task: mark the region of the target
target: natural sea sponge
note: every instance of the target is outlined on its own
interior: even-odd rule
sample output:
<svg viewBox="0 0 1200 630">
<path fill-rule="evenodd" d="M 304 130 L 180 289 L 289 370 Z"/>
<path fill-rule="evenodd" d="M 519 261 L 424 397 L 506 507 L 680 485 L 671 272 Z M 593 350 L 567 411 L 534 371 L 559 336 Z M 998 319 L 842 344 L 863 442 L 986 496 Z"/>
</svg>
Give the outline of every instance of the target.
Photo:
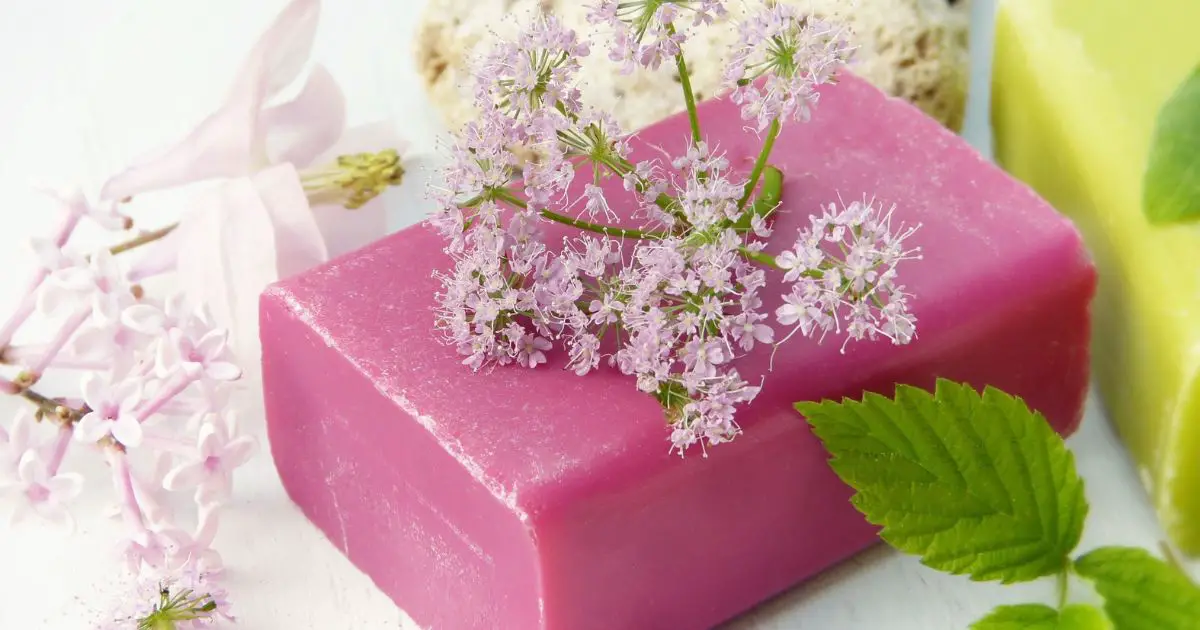
<svg viewBox="0 0 1200 630">
<path fill-rule="evenodd" d="M 850 25 L 859 49 L 850 69 L 889 95 L 906 99 L 952 130 L 959 130 L 963 120 L 968 69 L 969 2 L 938 0 L 778 0 Z M 495 36 L 514 37 L 519 22 L 511 18 L 549 11 L 582 34 L 594 32 L 586 20 L 589 2 L 585 0 L 430 0 L 419 26 L 416 41 L 416 58 L 425 86 L 447 125 L 456 129 L 473 117 L 468 64 L 474 53 Z M 584 60 L 579 82 L 586 105 L 613 113 L 624 129 L 637 130 L 684 109 L 674 65 L 623 76 L 597 41 L 590 56 Z M 699 99 L 720 95 L 724 60 L 736 38 L 736 23 L 745 13 L 748 2 L 727 2 L 730 16 L 717 24 L 699 28 L 684 48 Z"/>
</svg>

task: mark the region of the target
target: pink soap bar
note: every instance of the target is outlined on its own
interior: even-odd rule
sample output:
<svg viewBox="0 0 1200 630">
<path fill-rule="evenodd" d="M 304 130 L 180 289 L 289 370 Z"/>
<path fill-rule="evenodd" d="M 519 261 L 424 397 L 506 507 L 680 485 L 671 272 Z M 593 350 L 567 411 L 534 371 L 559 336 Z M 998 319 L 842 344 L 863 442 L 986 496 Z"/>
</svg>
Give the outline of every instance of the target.
<svg viewBox="0 0 1200 630">
<path fill-rule="evenodd" d="M 682 630 L 710 628 L 871 545 L 877 533 L 848 502 L 850 491 L 831 473 L 821 446 L 791 403 L 892 389 L 899 382 L 931 387 L 938 376 L 1001 388 L 1024 398 L 1064 434 L 1078 426 L 1088 379 L 1089 304 L 1095 285 L 1095 271 L 1075 229 L 1025 186 L 1014 181 L 920 111 L 849 76 L 824 91 L 812 123 L 786 125 L 771 161 L 785 171 L 784 204 L 769 251 L 783 251 L 822 203 L 872 196 L 897 207 L 895 219 L 924 225 L 913 238 L 925 258 L 899 268 L 919 321 L 919 339 L 907 347 L 859 341 L 840 353 L 841 339 L 820 345 L 798 338 L 781 347 L 758 399 L 737 416 L 746 433 L 732 443 L 681 458 L 671 455 L 661 409 L 652 398 L 636 391 L 632 379 L 607 368 L 582 378 L 564 369 L 565 351 L 537 370 L 506 366 L 475 375 L 434 334 L 434 271 L 450 264 L 438 235 L 417 226 L 267 290 L 261 305 L 264 385 L 271 449 L 287 491 L 308 517 L 421 626 L 441 630 Z M 758 145 L 728 101 L 713 101 L 700 108 L 709 141 L 727 152 L 734 164 L 748 165 Z M 634 150 L 647 157 L 653 146 L 679 147 L 687 134 L 687 120 L 678 116 L 643 131 Z M 770 348 L 761 346 L 737 365 L 750 383 L 767 373 Z M 771 274 L 765 311 L 773 313 L 780 300 L 780 274 Z M 557 227 L 548 227 L 547 243 L 559 242 Z"/>
</svg>

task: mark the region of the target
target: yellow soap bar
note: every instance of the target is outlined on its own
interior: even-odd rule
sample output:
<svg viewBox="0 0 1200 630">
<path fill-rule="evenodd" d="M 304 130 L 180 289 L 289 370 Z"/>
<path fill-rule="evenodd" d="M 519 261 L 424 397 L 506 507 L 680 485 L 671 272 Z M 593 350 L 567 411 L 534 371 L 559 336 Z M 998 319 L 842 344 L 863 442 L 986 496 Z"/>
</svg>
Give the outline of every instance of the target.
<svg viewBox="0 0 1200 630">
<path fill-rule="evenodd" d="M 1200 554 L 1200 224 L 1151 226 L 1141 209 L 1143 172 L 1158 109 L 1200 61 L 1200 0 L 1000 0 L 996 30 L 992 110 L 997 161 L 1079 224 L 1100 268 L 1100 290 L 1094 305 L 1094 370 L 1105 406 L 1136 461 L 1163 524 L 1174 544 L 1187 554 Z"/>
</svg>

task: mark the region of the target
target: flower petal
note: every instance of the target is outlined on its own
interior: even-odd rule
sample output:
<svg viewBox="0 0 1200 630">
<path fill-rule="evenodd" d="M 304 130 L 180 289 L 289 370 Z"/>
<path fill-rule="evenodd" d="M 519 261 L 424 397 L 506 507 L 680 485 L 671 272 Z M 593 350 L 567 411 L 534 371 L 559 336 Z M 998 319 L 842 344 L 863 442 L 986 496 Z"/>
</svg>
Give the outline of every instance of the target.
<svg viewBox="0 0 1200 630">
<path fill-rule="evenodd" d="M 214 456 L 219 456 L 224 443 L 217 427 L 210 423 L 206 423 L 199 429 L 197 440 L 200 459 L 204 459 Z"/>
<path fill-rule="evenodd" d="M 248 174 L 253 169 L 253 145 L 260 103 L 253 95 L 229 101 L 219 110 L 204 120 L 188 135 L 173 146 L 138 160 L 126 170 L 110 179 L 102 188 L 101 195 L 102 200 L 120 199 L 153 191 L 220 177 L 234 177 Z"/>
<path fill-rule="evenodd" d="M 342 134 L 345 123 L 345 98 L 334 77 L 324 66 L 318 64 L 313 67 L 302 91 L 291 101 L 263 111 L 260 122 L 260 133 L 264 135 L 262 141 L 273 164 L 290 163 L 299 169 L 307 167 L 320 155 L 334 145 Z"/>
<path fill-rule="evenodd" d="M 73 530 L 74 524 L 65 506 L 52 499 L 31 503 L 34 512 L 45 521 L 52 524 L 60 525 L 65 525 L 68 531 Z"/>
<path fill-rule="evenodd" d="M 50 282 L 45 282 L 38 291 L 36 298 L 36 309 L 41 315 L 50 316 L 65 310 L 78 300 L 76 293 Z"/>
<path fill-rule="evenodd" d="M 45 466 L 35 449 L 29 449 L 24 452 L 19 459 L 18 468 L 18 477 L 23 483 L 28 484 L 37 483 L 43 480 L 46 471 Z"/>
<path fill-rule="evenodd" d="M 261 172 L 254 177 L 254 183 L 263 204 L 270 216 L 274 231 L 276 251 L 276 267 L 280 278 L 291 276 L 328 260 L 329 256 L 322 234 L 294 167 L 288 164 L 282 164 Z"/>
<path fill-rule="evenodd" d="M 262 98 L 267 99 L 294 82 L 310 57 L 319 21 L 320 9 L 320 0 L 295 0 L 283 9 L 272 24 L 267 28 L 247 57 L 239 73 L 238 83 L 254 82 L 262 92 Z"/>
<path fill-rule="evenodd" d="M 399 207 L 407 207 L 409 202 L 415 207 L 425 203 L 419 186 L 411 187 L 391 188 L 359 209 L 351 211 L 339 205 L 324 204 L 312 207 L 316 222 L 320 230 L 330 257 L 336 257 L 359 248 L 388 234 L 387 210 L 390 201 Z M 347 129 L 335 146 L 314 161 L 317 165 L 334 162 L 338 156 L 377 151 L 387 148 L 394 148 L 403 155 L 407 144 L 396 132 L 392 125 L 381 122 Z M 409 199 L 403 195 L 416 195 Z"/>
<path fill-rule="evenodd" d="M 75 430 L 75 438 L 84 442 L 96 442 L 104 438 L 109 434 L 111 422 L 103 417 L 97 412 L 93 412 L 84 416 L 77 424 Z"/>
<path fill-rule="evenodd" d="M 123 445 L 130 448 L 135 448 L 141 445 L 144 436 L 141 424 L 134 416 L 126 414 L 119 416 L 117 420 L 112 424 L 111 431 L 114 438 Z"/>
<path fill-rule="evenodd" d="M 219 553 L 214 549 L 211 548 L 204 551 L 200 556 L 196 562 L 197 569 L 202 572 L 211 576 L 221 573 L 224 569 L 223 559 Z"/>
<path fill-rule="evenodd" d="M 232 470 L 246 463 L 252 456 L 257 448 L 257 442 L 253 436 L 245 435 L 237 438 L 226 444 L 221 457 L 222 466 L 227 470 Z"/>
<path fill-rule="evenodd" d="M 95 278 L 90 270 L 82 266 L 70 266 L 55 271 L 47 278 L 47 284 L 74 292 L 80 292 L 93 290 L 95 286 Z"/>
<path fill-rule="evenodd" d="M 94 413 L 100 410 L 108 404 L 108 397 L 107 395 L 110 384 L 107 379 L 94 372 L 90 372 L 85 374 L 82 380 L 81 386 L 83 398 L 85 403 Z"/>
<path fill-rule="evenodd" d="M 224 106 L 204 120 L 187 136 L 175 145 L 138 161 L 124 172 L 112 178 L 104 186 L 100 195 L 103 200 L 119 199 L 150 191 L 218 177 L 246 176 L 264 156 L 261 147 L 256 147 L 258 118 L 263 102 L 294 81 L 309 57 L 315 36 L 319 14 L 319 2 L 315 0 L 295 0 L 282 11 L 248 54 L 228 95 Z"/>
<path fill-rule="evenodd" d="M 170 471 L 163 477 L 163 487 L 172 492 L 187 488 L 194 487 L 200 484 L 204 479 L 206 475 L 206 471 L 201 461 L 194 461 L 177 466 Z"/>
<path fill-rule="evenodd" d="M 89 323 L 80 329 L 70 341 L 70 347 L 74 350 L 74 358 L 95 358 L 106 359 L 108 352 L 113 349 L 113 329 L 93 323 Z"/>
<path fill-rule="evenodd" d="M 29 241 L 32 249 L 42 268 L 53 271 L 61 268 L 69 262 L 63 253 L 61 248 L 50 239 L 34 238 Z"/>
<path fill-rule="evenodd" d="M 65 504 L 80 494 L 83 486 L 83 479 L 82 475 L 75 473 L 60 473 L 47 482 L 47 487 L 54 496 L 56 500 Z"/>
<path fill-rule="evenodd" d="M 120 278 L 123 275 L 114 255 L 107 249 L 101 249 L 92 255 L 89 261 L 89 267 L 97 277 L 108 279 Z"/>
<path fill-rule="evenodd" d="M 257 340 L 258 298 L 263 289 L 278 278 L 274 229 L 270 215 L 249 179 L 235 179 L 199 199 L 193 225 L 181 242 L 179 276 L 180 286 L 188 288 L 191 303 L 207 305 L 213 315 L 213 324 L 230 330 L 236 347 L 243 347 Z"/>
<path fill-rule="evenodd" d="M 206 332 L 196 343 L 194 350 L 201 356 L 207 359 L 217 359 L 224 352 L 228 344 L 228 331 L 218 328 Z"/>
<path fill-rule="evenodd" d="M 220 361 L 206 363 L 204 372 L 211 379 L 219 381 L 232 381 L 237 380 L 242 376 L 242 372 L 241 368 L 232 363 Z"/>
<path fill-rule="evenodd" d="M 155 373 L 160 377 L 167 378 L 178 366 L 182 359 L 179 349 L 180 338 L 183 334 L 177 329 L 168 330 L 167 338 L 160 340 L 155 349 Z"/>
<path fill-rule="evenodd" d="M 162 309 L 148 304 L 135 304 L 125 309 L 121 315 L 121 322 L 126 326 L 134 331 L 146 334 L 154 334 L 162 331 L 166 322 L 166 315 Z"/>
<path fill-rule="evenodd" d="M 137 378 L 127 378 L 114 386 L 112 390 L 114 400 L 119 401 L 118 408 L 122 413 L 132 411 L 142 400 L 144 391 L 147 381 Z"/>
<path fill-rule="evenodd" d="M 180 291 L 168 295 L 164 301 L 164 307 L 163 311 L 169 320 L 178 321 L 189 313 L 189 306 L 186 294 Z"/>
<path fill-rule="evenodd" d="M 179 245 L 180 235 L 188 229 L 190 225 L 185 221 L 181 221 L 178 226 L 164 237 L 145 246 L 143 252 L 130 266 L 128 278 L 131 282 L 140 282 L 148 278 L 173 271 L 178 267 Z"/>
<path fill-rule="evenodd" d="M 9 447 L 14 453 L 22 453 L 30 446 L 32 435 L 32 431 L 35 421 L 32 413 L 26 409 L 22 409 L 16 416 L 13 423 L 8 437 Z"/>
</svg>

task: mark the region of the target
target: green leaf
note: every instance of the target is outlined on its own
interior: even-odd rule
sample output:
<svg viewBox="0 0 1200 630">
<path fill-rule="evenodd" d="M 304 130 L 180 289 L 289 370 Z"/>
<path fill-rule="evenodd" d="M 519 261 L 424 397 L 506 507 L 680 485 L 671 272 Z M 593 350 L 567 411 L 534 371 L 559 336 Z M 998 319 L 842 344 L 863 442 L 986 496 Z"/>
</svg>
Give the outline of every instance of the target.
<svg viewBox="0 0 1200 630">
<path fill-rule="evenodd" d="M 1200 589 L 1180 570 L 1141 549 L 1118 547 L 1104 547 L 1095 550 L 1078 559 L 1075 566 L 1077 572 L 1094 583 L 1097 591 L 1105 600 L 1105 609 L 1117 630 L 1200 630 Z"/>
<path fill-rule="evenodd" d="M 852 400 L 796 403 L 831 454 L 831 466 L 837 475 L 857 491 L 853 503 L 872 523 L 883 527 L 881 537 L 897 549 L 922 556 L 923 564 L 949 573 L 969 575 L 974 580 L 997 580 L 1004 583 L 1026 581 L 1058 573 L 1069 565 L 1068 555 L 1078 543 L 1087 511 L 1082 482 L 1076 471 L 1073 457 L 1040 414 L 1031 411 L 1021 400 L 989 387 L 982 396 L 970 387 L 942 379 L 937 382 L 936 395 L 908 386 L 897 386 L 895 400 L 868 393 L 860 403 Z"/>
<path fill-rule="evenodd" d="M 1190 76 L 1180 85 L 1159 111 L 1152 138 L 1143 183 L 1143 212 L 1153 224 L 1200 219 L 1200 65 Z"/>
<path fill-rule="evenodd" d="M 988 615 L 971 626 L 971 630 L 1109 630 L 1113 627 L 1102 611 L 1090 606 L 1075 604 L 1066 606 L 1061 612 L 1051 607 L 1039 604 L 998 607 Z"/>
</svg>

